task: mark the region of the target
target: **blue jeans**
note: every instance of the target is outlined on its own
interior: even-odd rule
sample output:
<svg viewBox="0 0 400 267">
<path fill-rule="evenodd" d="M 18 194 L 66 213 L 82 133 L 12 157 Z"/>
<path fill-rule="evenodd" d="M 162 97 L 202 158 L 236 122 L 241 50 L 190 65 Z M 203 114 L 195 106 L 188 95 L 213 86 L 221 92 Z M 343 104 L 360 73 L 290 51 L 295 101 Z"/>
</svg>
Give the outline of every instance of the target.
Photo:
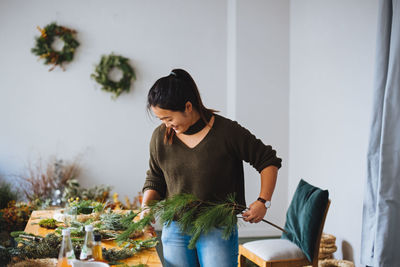
<svg viewBox="0 0 400 267">
<path fill-rule="evenodd" d="M 238 235 L 237 226 L 228 240 L 222 239 L 223 229 L 215 228 L 205 235 L 201 235 L 196 244 L 195 249 L 189 249 L 188 246 L 191 236 L 181 232 L 177 222 L 173 221 L 169 227 L 164 225 L 161 238 L 163 247 L 164 261 L 164 267 L 194 267 L 198 266 L 207 267 L 211 267 L 215 266 L 220 267 L 237 267 L 238 263 Z"/>
</svg>

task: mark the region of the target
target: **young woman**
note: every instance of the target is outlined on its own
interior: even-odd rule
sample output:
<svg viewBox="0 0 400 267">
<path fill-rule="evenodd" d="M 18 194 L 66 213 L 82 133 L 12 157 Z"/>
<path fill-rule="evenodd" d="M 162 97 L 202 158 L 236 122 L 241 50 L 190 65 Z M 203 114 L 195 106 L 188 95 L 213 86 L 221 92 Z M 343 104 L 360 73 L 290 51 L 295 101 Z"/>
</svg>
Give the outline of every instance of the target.
<svg viewBox="0 0 400 267">
<path fill-rule="evenodd" d="M 261 221 L 265 215 L 273 193 L 277 177 L 277 172 L 281 165 L 281 159 L 276 156 L 276 152 L 269 146 L 265 145 L 246 129 L 235 122 L 216 114 L 214 110 L 206 108 L 203 104 L 195 82 L 187 72 L 181 69 L 174 69 L 168 76 L 158 79 L 148 93 L 148 108 L 161 120 L 162 124 L 154 130 L 150 145 L 150 166 L 143 189 L 143 206 L 153 200 L 159 200 L 175 194 L 186 193 L 192 194 L 203 200 L 212 201 L 218 201 L 225 200 L 228 194 L 236 193 L 236 202 L 245 206 L 243 160 L 250 163 L 261 175 L 261 187 L 259 196 L 254 196 L 253 203 L 249 206 L 249 210 L 243 213 L 244 220 L 253 223 Z M 237 228 L 227 241 L 222 238 L 223 230 L 216 228 L 206 235 L 201 236 L 197 242 L 195 249 L 187 249 L 190 238 L 186 233 L 181 233 L 178 224 L 174 222 L 169 226 L 163 228 L 161 237 L 163 246 L 164 266 L 219 266 L 237 266 L 238 246 Z"/>
</svg>

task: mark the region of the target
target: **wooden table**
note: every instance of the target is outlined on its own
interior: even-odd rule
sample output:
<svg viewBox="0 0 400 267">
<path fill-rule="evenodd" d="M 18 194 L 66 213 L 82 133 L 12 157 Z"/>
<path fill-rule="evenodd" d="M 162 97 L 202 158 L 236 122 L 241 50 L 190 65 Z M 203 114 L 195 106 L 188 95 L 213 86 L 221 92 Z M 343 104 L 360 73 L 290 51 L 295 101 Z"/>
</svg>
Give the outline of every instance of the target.
<svg viewBox="0 0 400 267">
<path fill-rule="evenodd" d="M 41 219 L 49 218 L 53 218 L 53 214 L 58 211 L 50 210 L 41 210 L 37 211 L 33 211 L 24 231 L 30 233 L 37 235 L 43 236 L 43 237 L 49 233 L 54 232 L 54 230 L 44 228 L 39 226 L 38 224 Z M 119 260 L 129 265 L 144 264 L 148 265 L 150 267 L 161 267 L 162 265 L 161 261 L 157 253 L 156 248 L 149 248 L 151 249 L 146 249 L 136 254 L 132 257 L 124 260 Z M 113 248 L 118 247 L 115 241 L 102 241 L 102 246 L 106 248 Z M 145 239 L 153 237 L 149 233 L 145 233 L 145 235 L 139 239 Z"/>
</svg>

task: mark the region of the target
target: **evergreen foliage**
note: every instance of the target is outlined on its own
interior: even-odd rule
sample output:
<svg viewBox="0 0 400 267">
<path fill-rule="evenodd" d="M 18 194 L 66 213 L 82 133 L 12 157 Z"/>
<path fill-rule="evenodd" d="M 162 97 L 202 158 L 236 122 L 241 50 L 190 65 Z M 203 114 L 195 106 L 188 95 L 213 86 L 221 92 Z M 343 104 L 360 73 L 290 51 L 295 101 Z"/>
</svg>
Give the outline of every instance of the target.
<svg viewBox="0 0 400 267">
<path fill-rule="evenodd" d="M 159 218 L 162 224 L 169 226 L 172 221 L 177 221 L 182 232 L 183 232 L 191 236 L 188 248 L 193 249 L 200 235 L 209 233 L 214 228 L 223 229 L 223 238 L 228 240 L 235 229 L 238 219 L 237 215 L 249 209 L 245 206 L 237 204 L 234 194 L 228 195 L 226 201 L 217 203 L 201 200 L 190 194 L 178 194 L 161 201 L 151 202 L 148 206 L 150 218 L 155 217 Z M 271 225 L 284 232 L 282 228 L 264 219 L 262 221 Z"/>
<path fill-rule="evenodd" d="M 39 221 L 39 225 L 42 227 L 49 229 L 56 229 L 57 227 L 57 221 L 55 219 L 51 218 L 46 218 L 48 219 L 43 219 Z"/>
<path fill-rule="evenodd" d="M 144 218 L 136 222 L 132 221 L 128 224 L 128 223 L 125 224 L 126 230 L 117 237 L 117 239 L 116 239 L 119 244 L 121 244 L 124 242 L 129 242 L 130 240 L 130 236 L 136 232 L 139 231 L 143 231 L 146 227 L 146 226 L 150 225 L 152 218 L 151 216 L 145 216 Z"/>
<path fill-rule="evenodd" d="M 136 79 L 135 73 L 133 69 L 129 63 L 129 59 L 119 55 L 109 54 L 111 55 L 103 55 L 99 64 L 96 66 L 95 71 L 91 76 L 98 83 L 102 86 L 102 90 L 109 92 L 113 94 L 112 98 L 116 99 L 121 93 L 130 91 L 131 81 Z M 109 73 L 113 68 L 117 68 L 122 71 L 123 75 L 119 81 L 114 81 L 109 78 Z"/>
<path fill-rule="evenodd" d="M 115 231 L 126 230 L 132 222 L 132 221 L 138 214 L 131 211 L 132 212 L 130 212 L 126 214 L 121 214 L 109 212 L 110 213 L 103 213 L 100 217 L 101 222 L 100 229 L 115 230 Z"/>
<path fill-rule="evenodd" d="M 18 244 L 16 247 L 6 248 L 0 246 L 0 258 L 5 260 L 0 263 L 8 263 L 12 258 L 25 259 L 50 258 L 57 258 L 60 248 L 61 248 L 62 236 L 52 233 L 48 234 L 44 238 L 36 235 L 26 233 L 22 231 L 14 232 L 12 234 Z M 103 248 L 102 250 L 104 259 L 113 262 L 131 257 L 136 253 L 144 249 L 154 247 L 157 245 L 158 241 L 154 238 L 143 240 L 130 240 L 128 245 L 121 249 L 115 249 L 117 248 L 109 249 Z M 71 238 L 75 255 L 79 257 L 83 243 L 83 239 L 79 239 Z M 31 237 L 33 238 L 26 238 Z"/>
<path fill-rule="evenodd" d="M 162 224 L 170 225 L 173 220 L 177 221 L 182 231 L 192 236 L 189 244 L 189 248 L 194 248 L 197 241 L 201 234 L 206 234 L 215 227 L 224 229 L 222 237 L 228 240 L 234 230 L 237 223 L 237 214 L 244 210 L 236 204 L 234 195 L 230 195 L 225 202 L 219 203 L 214 203 L 206 201 L 203 201 L 190 194 L 179 194 L 161 201 L 149 204 L 150 216 L 154 216 L 160 218 Z"/>
<path fill-rule="evenodd" d="M 45 59 L 44 65 L 50 64 L 54 66 L 48 71 L 53 70 L 58 64 L 61 68 L 63 62 L 69 62 L 73 60 L 75 49 L 79 46 L 79 42 L 74 38 L 76 31 L 62 26 L 60 26 L 55 23 L 50 23 L 52 24 L 46 25 L 44 29 L 38 28 L 41 33 L 41 36 L 36 38 L 36 42 L 35 47 L 31 49 L 31 52 L 40 57 Z M 58 37 L 65 43 L 61 51 L 57 51 L 52 48 L 52 44 L 56 38 L 54 37 Z"/>
</svg>

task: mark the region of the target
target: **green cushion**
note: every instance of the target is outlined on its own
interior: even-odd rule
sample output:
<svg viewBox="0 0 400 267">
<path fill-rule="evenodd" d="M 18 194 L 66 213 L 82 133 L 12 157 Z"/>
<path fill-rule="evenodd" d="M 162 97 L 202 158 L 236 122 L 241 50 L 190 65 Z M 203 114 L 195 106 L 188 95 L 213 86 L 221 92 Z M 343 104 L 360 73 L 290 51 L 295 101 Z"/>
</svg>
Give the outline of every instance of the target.
<svg viewBox="0 0 400 267">
<path fill-rule="evenodd" d="M 319 229 L 323 219 L 324 214 L 329 198 L 329 194 L 327 190 L 322 190 L 319 188 L 313 186 L 301 179 L 298 185 L 286 215 L 286 221 L 284 229 L 287 232 L 282 234 L 281 238 L 287 239 L 296 244 L 303 252 L 309 261 L 312 261 L 314 254 L 315 245 Z"/>
</svg>

